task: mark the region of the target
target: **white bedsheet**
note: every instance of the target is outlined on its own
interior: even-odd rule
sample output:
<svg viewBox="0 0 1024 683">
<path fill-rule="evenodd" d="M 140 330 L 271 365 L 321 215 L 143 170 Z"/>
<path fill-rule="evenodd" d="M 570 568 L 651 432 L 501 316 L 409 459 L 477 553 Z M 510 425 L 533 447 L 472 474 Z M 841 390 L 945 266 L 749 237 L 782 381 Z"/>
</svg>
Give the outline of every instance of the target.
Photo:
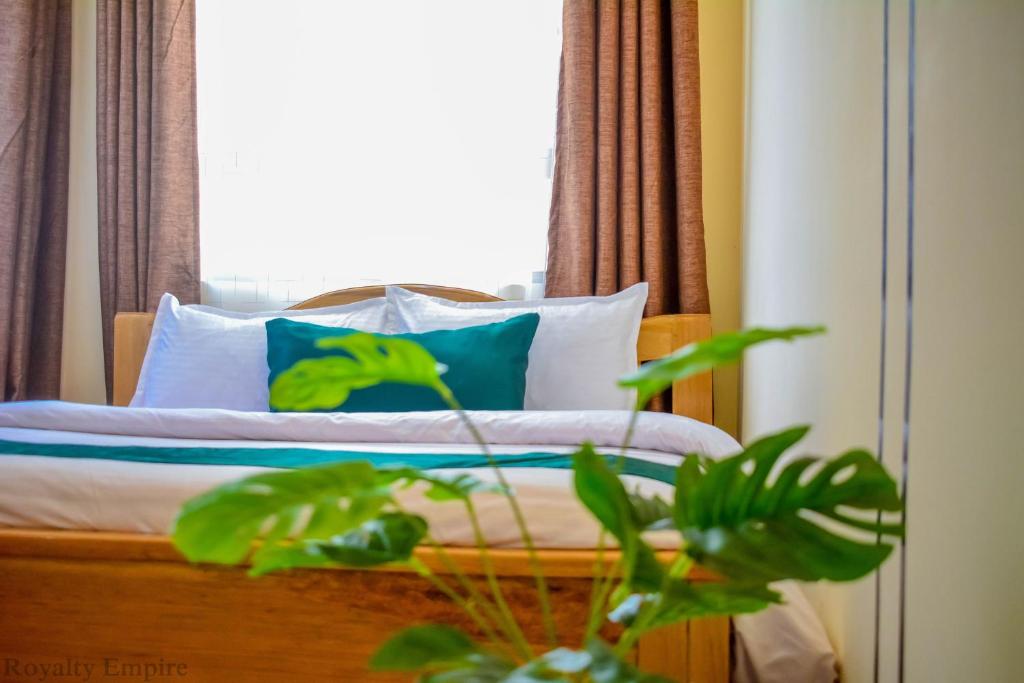
<svg viewBox="0 0 1024 683">
<path fill-rule="evenodd" d="M 272 448 L 300 447 L 409 453 L 414 463 L 416 453 L 474 453 L 479 452 L 457 415 L 447 412 L 366 414 L 266 414 L 207 409 L 176 410 L 91 406 L 59 402 L 33 402 L 0 405 L 0 440 L 55 444 Z M 0 526 L 166 533 L 182 502 L 221 483 L 265 470 L 261 467 L 147 463 L 2 454 L 0 450 Z M 789 605 L 736 621 L 739 662 L 736 680 L 765 682 L 832 681 L 825 673 L 835 660 L 818 622 L 799 590 L 786 591 Z M 474 421 L 496 453 L 571 452 L 581 441 L 590 440 L 601 450 L 614 453 L 624 434 L 629 413 L 617 411 L 471 412 Z M 597 526 L 571 493 L 571 470 L 507 468 L 502 470 L 516 491 L 537 544 L 546 548 L 590 548 L 597 538 Z M 698 452 L 717 458 L 733 453 L 740 447 L 730 436 L 707 424 L 673 415 L 647 412 L 641 416 L 629 456 L 667 464 L 678 464 L 681 453 Z M 447 545 L 474 545 L 460 505 L 428 502 L 412 491 L 402 493 L 404 506 L 428 518 L 434 536 Z M 520 542 L 505 500 L 495 494 L 477 500 L 485 535 L 493 547 L 515 547 Z M 642 478 L 626 477 L 629 488 L 670 499 L 672 486 Z M 676 541 L 673 533 L 663 532 L 649 538 L 656 547 L 671 547 Z M 471 470 L 480 479 L 493 480 L 493 474 L 485 468 Z M 782 651 L 769 646 L 777 640 Z M 792 662 L 779 668 L 778 661 Z"/>
</svg>

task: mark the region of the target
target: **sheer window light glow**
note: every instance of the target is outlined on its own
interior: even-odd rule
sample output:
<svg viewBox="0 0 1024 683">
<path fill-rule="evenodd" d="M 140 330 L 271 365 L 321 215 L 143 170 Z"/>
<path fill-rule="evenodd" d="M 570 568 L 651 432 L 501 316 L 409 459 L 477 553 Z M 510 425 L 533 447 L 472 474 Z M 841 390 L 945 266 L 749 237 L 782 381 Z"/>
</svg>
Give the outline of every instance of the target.
<svg viewBox="0 0 1024 683">
<path fill-rule="evenodd" d="M 369 2 L 308 0 L 283 5 L 277 0 L 200 0 L 197 4 L 197 47 L 202 271 L 207 302 L 251 311 L 286 304 L 335 288 L 390 282 L 419 282 L 467 287 L 495 293 L 509 285 L 523 285 L 530 296 L 532 274 L 544 270 L 561 39 L 560 0 L 395 0 Z"/>
</svg>

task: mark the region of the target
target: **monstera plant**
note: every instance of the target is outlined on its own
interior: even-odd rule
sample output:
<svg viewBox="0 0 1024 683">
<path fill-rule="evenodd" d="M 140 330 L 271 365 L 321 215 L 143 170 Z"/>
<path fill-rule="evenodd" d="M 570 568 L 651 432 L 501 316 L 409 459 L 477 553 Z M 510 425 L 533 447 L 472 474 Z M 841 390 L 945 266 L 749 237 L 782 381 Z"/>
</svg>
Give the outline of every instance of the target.
<svg viewBox="0 0 1024 683">
<path fill-rule="evenodd" d="M 892 550 L 883 538 L 901 536 L 901 525 L 887 523 L 885 513 L 902 509 L 895 482 L 869 452 L 855 449 L 833 458 L 802 457 L 781 459 L 809 430 L 799 426 L 761 438 L 731 457 L 712 459 L 699 454 L 680 454 L 673 500 L 642 496 L 626 488 L 619 474 L 642 408 L 672 383 L 736 360 L 752 345 L 819 333 L 821 328 L 749 329 L 689 345 L 619 381 L 637 397 L 620 455 L 601 454 L 586 442 L 572 456 L 575 495 L 600 524 L 599 557 L 612 537 L 621 552 L 595 566 L 591 605 L 582 614 L 584 636 L 581 642 L 561 642 L 554 625 L 546 580 L 516 495 L 477 428 L 444 382 L 444 369 L 423 348 L 408 340 L 361 334 L 320 340 L 319 346 L 339 350 L 338 355 L 300 361 L 276 379 L 270 395 L 275 409 L 304 410 L 339 405 L 351 391 L 390 381 L 433 388 L 460 417 L 494 469 L 496 484 L 485 483 L 467 474 L 447 475 L 406 467 L 376 467 L 362 460 L 262 474 L 219 487 L 186 503 L 175 522 L 174 541 L 192 562 L 250 563 L 253 575 L 298 567 L 408 565 L 462 609 L 475 626 L 481 640 L 448 625 L 417 625 L 397 633 L 380 648 L 370 663 L 372 669 L 417 672 L 426 683 L 563 681 L 652 682 L 665 679 L 637 671 L 626 659 L 639 637 L 651 629 L 698 617 L 755 612 L 781 600 L 770 584 L 784 579 L 850 581 L 876 570 Z M 548 645 L 547 652 L 534 651 L 502 593 L 475 508 L 474 494 L 494 491 L 506 497 L 530 560 Z M 425 519 L 403 509 L 393 492 L 415 482 L 425 487 L 425 496 L 441 504 L 461 504 L 475 537 L 485 581 L 481 585 L 467 577 L 432 535 Z M 672 529 L 679 537 L 678 550 L 667 561 L 644 540 L 645 531 Z M 419 545 L 434 549 L 447 572 L 445 581 L 413 553 Z M 719 582 L 689 582 L 686 576 L 696 563 L 715 572 Z M 609 643 L 600 634 L 618 633 Z M 856 540 L 857 532 L 873 541 Z"/>
</svg>

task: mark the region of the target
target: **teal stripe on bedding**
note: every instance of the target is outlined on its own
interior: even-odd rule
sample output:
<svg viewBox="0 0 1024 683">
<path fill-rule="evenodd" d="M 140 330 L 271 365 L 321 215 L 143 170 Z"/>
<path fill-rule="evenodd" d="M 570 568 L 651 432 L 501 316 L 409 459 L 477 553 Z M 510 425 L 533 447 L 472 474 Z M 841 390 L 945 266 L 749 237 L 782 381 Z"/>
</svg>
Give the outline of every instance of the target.
<svg viewBox="0 0 1024 683">
<path fill-rule="evenodd" d="M 36 443 L 0 440 L 0 455 L 23 455 L 83 459 L 94 459 L 149 463 L 256 466 L 280 468 L 295 468 L 323 464 L 366 460 L 375 466 L 407 465 L 423 469 L 460 469 L 489 467 L 484 455 L 433 453 L 387 453 L 307 448 L 273 448 L 120 446 Z M 531 452 L 511 455 L 498 454 L 494 456 L 500 467 L 555 469 L 572 469 L 571 454 Z M 675 467 L 626 456 L 622 473 L 673 484 L 675 480 Z M 619 458 L 615 455 L 604 455 L 610 465 Z"/>
</svg>

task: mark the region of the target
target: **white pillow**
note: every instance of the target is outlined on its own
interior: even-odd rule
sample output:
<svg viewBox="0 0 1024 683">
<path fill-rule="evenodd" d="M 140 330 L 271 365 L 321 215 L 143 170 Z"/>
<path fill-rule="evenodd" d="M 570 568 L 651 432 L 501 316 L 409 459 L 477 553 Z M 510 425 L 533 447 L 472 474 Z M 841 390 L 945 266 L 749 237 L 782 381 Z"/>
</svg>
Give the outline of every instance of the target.
<svg viewBox="0 0 1024 683">
<path fill-rule="evenodd" d="M 244 313 L 232 312 L 201 305 L 181 305 L 172 294 L 164 294 L 158 307 L 151 336 L 131 406 L 159 408 L 219 408 L 244 411 L 268 411 L 268 373 L 265 321 L 275 318 L 297 318 L 310 323 L 353 328 L 370 332 L 386 332 L 388 307 L 385 298 L 381 297 L 351 304 L 315 309 Z"/>
<path fill-rule="evenodd" d="M 386 294 L 391 310 L 393 324 L 399 332 L 423 332 L 441 329 L 452 329 L 500 321 L 529 312 L 539 313 L 540 321 L 529 355 L 525 404 L 526 410 L 628 409 L 632 407 L 633 394 L 618 387 L 616 382 L 619 377 L 637 369 L 637 339 L 648 292 L 647 283 L 640 283 L 614 295 L 499 302 L 456 302 L 422 295 L 396 287 L 387 287 Z"/>
</svg>

